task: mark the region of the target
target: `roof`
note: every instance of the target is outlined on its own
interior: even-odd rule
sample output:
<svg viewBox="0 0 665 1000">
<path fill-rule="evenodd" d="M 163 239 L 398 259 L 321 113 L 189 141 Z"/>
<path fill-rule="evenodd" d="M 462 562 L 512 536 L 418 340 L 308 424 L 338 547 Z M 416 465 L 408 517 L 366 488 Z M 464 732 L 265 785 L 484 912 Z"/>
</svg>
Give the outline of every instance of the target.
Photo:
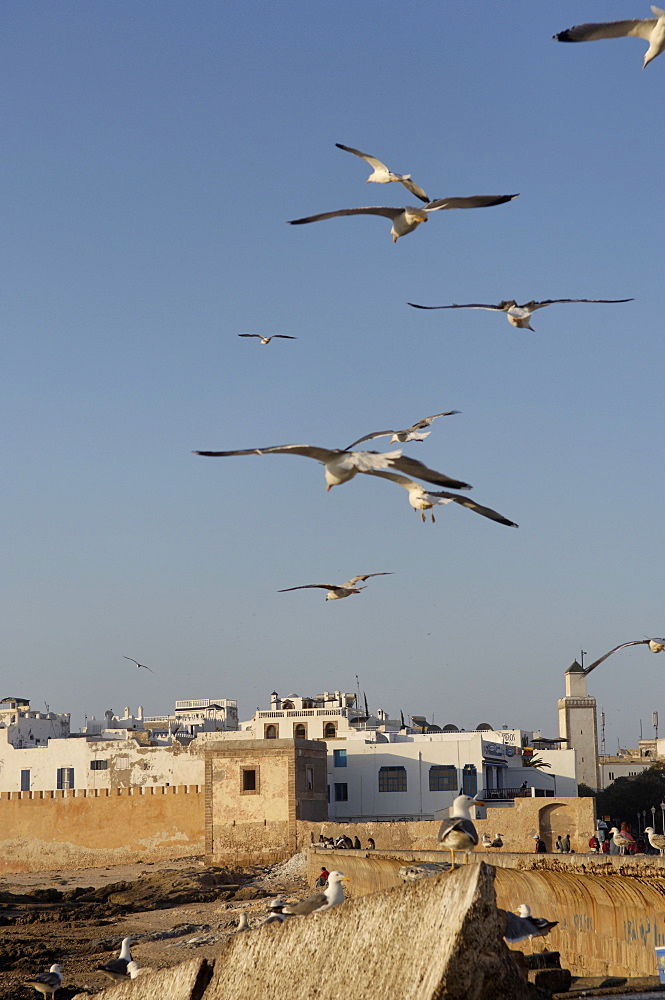
<svg viewBox="0 0 665 1000">
<path fill-rule="evenodd" d="M 565 673 L 584 673 L 584 669 L 578 661 L 575 659 Z"/>
</svg>

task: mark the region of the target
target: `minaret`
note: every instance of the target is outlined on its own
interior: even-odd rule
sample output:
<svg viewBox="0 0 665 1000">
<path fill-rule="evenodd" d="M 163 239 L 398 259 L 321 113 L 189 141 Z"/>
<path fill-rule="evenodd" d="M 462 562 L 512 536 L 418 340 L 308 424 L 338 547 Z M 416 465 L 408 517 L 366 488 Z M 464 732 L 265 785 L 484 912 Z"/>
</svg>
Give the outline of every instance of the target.
<svg viewBox="0 0 665 1000">
<path fill-rule="evenodd" d="M 597 745 L 596 698 L 587 695 L 586 678 L 583 667 L 575 659 L 566 672 L 566 696 L 558 700 L 559 724 L 559 735 L 566 740 L 565 748 L 576 750 L 577 780 L 596 790 L 599 786 Z"/>
</svg>

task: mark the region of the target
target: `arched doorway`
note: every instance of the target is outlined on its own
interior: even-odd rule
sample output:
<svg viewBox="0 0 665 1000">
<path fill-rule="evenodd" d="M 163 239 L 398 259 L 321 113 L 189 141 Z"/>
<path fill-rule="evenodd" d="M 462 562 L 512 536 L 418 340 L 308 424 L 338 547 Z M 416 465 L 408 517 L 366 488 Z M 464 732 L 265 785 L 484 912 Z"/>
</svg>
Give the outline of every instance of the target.
<svg viewBox="0 0 665 1000">
<path fill-rule="evenodd" d="M 573 809 L 563 803 L 554 803 L 541 808 L 538 815 L 539 825 L 538 833 L 545 843 L 548 852 L 554 851 L 557 837 L 569 834 L 572 845 L 577 845 L 577 818 Z"/>
</svg>

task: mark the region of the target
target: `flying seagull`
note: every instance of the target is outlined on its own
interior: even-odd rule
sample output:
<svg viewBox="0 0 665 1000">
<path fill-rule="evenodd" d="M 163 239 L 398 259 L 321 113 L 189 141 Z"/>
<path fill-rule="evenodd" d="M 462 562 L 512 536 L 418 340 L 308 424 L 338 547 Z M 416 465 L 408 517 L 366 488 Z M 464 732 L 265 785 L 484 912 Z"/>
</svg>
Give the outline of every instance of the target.
<svg viewBox="0 0 665 1000">
<path fill-rule="evenodd" d="M 357 582 L 363 582 L 371 577 L 382 575 L 393 575 L 385 572 L 383 573 L 374 573 L 355 576 L 341 585 L 304 585 L 280 590 L 277 592 L 287 592 L 299 589 L 309 589 L 314 588 L 327 590 L 326 600 L 330 600 L 341 599 L 359 593 L 367 587 L 356 587 Z"/>
<path fill-rule="evenodd" d="M 424 190 L 413 182 L 410 174 L 403 175 L 394 173 L 380 160 L 351 147 L 336 143 L 337 147 L 363 159 L 373 168 L 373 172 L 367 179 L 366 183 L 373 182 L 382 184 L 392 182 L 399 182 L 411 193 L 426 204 L 430 201 Z"/>
<path fill-rule="evenodd" d="M 651 10 L 657 17 L 646 19 L 636 19 L 608 22 L 580 24 L 561 32 L 553 36 L 554 40 L 565 42 L 580 42 L 631 36 L 642 38 L 650 43 L 643 62 L 643 69 L 660 54 L 665 50 L 665 10 L 655 6 L 651 5 Z"/>
<path fill-rule="evenodd" d="M 140 663 L 134 659 L 130 657 L 122 655 L 123 657 L 136 664 L 137 669 L 141 669 L 141 668 L 149 670 L 151 672 L 155 672 L 151 668 L 145 665 Z"/>
<path fill-rule="evenodd" d="M 665 854 L 665 835 L 655 833 L 654 828 L 650 826 L 645 828 L 644 832 L 648 835 L 649 843 L 654 849 L 658 850 L 661 855 Z"/>
<path fill-rule="evenodd" d="M 62 979 L 61 966 L 58 964 L 53 964 L 50 968 L 49 972 L 36 975 L 29 979 L 24 981 L 24 985 L 31 986 L 45 997 L 53 995 L 62 985 Z"/>
<path fill-rule="evenodd" d="M 404 430 L 388 430 L 371 433 L 362 437 L 350 445 L 344 450 L 348 451 L 359 444 L 366 441 L 385 436 L 392 435 L 389 443 L 397 442 L 402 443 L 413 441 L 423 441 L 432 431 L 424 431 L 433 421 L 439 417 L 458 414 L 461 411 L 448 411 L 423 418 Z"/>
<path fill-rule="evenodd" d="M 327 449 L 315 446 L 297 444 L 231 451 L 195 451 L 194 454 L 209 457 L 221 457 L 272 454 L 292 454 L 315 459 L 325 466 L 326 490 L 348 481 L 360 473 L 366 474 L 378 469 L 393 468 L 412 476 L 453 489 L 470 489 L 469 484 L 450 478 L 444 474 L 431 470 L 419 461 L 402 455 L 401 450 L 386 453 L 368 452 L 352 452 L 339 449 Z"/>
<path fill-rule="evenodd" d="M 628 646 L 644 644 L 649 646 L 650 651 L 654 653 L 659 653 L 665 649 L 665 638 L 644 638 L 646 639 L 632 641 L 621 644 L 615 647 L 584 669 L 584 675 L 587 675 L 594 669 L 610 656 L 617 651 Z"/>
<path fill-rule="evenodd" d="M 519 526 L 492 509 L 479 504 L 467 497 L 440 491 L 429 492 L 421 485 L 406 477 L 389 472 L 375 471 L 368 474 L 390 480 L 408 490 L 408 500 L 413 509 L 420 512 L 422 521 L 426 521 L 425 511 L 430 510 L 432 523 L 436 522 L 432 508 L 437 505 L 441 505 L 453 502 L 460 504 L 476 513 L 505 525 L 517 527 Z"/>
<path fill-rule="evenodd" d="M 486 304 L 454 304 L 442 306 L 425 306 L 409 302 L 407 304 L 415 308 L 428 310 L 447 309 L 480 309 L 501 312 L 505 313 L 509 323 L 516 328 L 534 330 L 530 323 L 531 316 L 534 311 L 552 304 L 585 302 L 590 303 L 621 303 L 635 300 L 631 298 L 626 299 L 614 300 L 566 299 L 557 300 L 531 301 L 520 306 L 513 300 L 503 300 L 496 305 Z"/>
<path fill-rule="evenodd" d="M 122 941 L 119 957 L 110 961 L 105 965 L 97 967 L 98 971 L 103 972 L 113 980 L 124 980 L 131 977 L 127 967 L 132 960 L 130 949 L 131 937 L 125 937 Z"/>
<path fill-rule="evenodd" d="M 429 214 L 440 209 L 465 209 L 487 207 L 502 204 L 516 198 L 518 194 L 493 196 L 449 197 L 429 202 L 425 205 L 418 207 L 409 206 L 398 208 L 374 206 L 339 210 L 288 221 L 288 224 L 297 225 L 320 221 L 340 216 L 365 215 L 378 215 L 392 220 L 391 234 L 395 243 L 399 237 L 414 231 L 420 223 L 428 221 Z"/>
<path fill-rule="evenodd" d="M 535 937 L 544 937 L 557 925 L 559 921 L 552 921 L 542 918 L 532 916 L 529 906 L 521 903 L 516 914 L 506 910 L 506 924 L 504 932 L 505 939 L 510 943 L 515 943 L 528 938 L 529 940 Z"/>
<path fill-rule="evenodd" d="M 451 869 L 454 869 L 455 861 L 455 850 L 468 852 L 476 847 L 479 841 L 478 834 L 474 824 L 471 819 L 469 809 L 471 805 L 484 805 L 484 802 L 467 795 L 460 795 L 454 800 L 450 817 L 443 820 L 438 832 L 438 842 L 451 853 Z"/>
<path fill-rule="evenodd" d="M 267 337 L 259 334 L 242 333 L 237 336 L 248 338 L 256 338 L 260 339 L 261 345 L 266 345 L 270 343 L 272 339 L 296 339 L 298 338 L 288 335 L 283 335 L 275 334 Z"/>
<path fill-rule="evenodd" d="M 328 886 L 324 891 L 295 904 L 289 904 L 283 907 L 283 913 L 289 915 L 308 915 L 314 912 L 321 912 L 343 902 L 344 896 L 342 882 L 350 880 L 339 871 L 331 871 L 328 877 Z"/>
</svg>

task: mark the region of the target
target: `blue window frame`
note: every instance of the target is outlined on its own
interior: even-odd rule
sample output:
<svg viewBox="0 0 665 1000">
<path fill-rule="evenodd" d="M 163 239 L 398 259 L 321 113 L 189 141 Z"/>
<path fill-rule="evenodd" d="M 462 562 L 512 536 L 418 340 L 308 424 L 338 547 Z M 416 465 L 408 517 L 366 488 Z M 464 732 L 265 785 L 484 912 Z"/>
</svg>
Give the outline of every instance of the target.
<svg viewBox="0 0 665 1000">
<path fill-rule="evenodd" d="M 379 771 L 379 792 L 398 792 L 407 790 L 407 779 L 406 768 L 403 766 L 382 766 Z"/>
<path fill-rule="evenodd" d="M 346 749 L 336 749 L 333 751 L 334 763 L 334 767 L 347 767 L 347 753 Z"/>
<path fill-rule="evenodd" d="M 429 791 L 453 791 L 458 789 L 457 768 L 453 765 L 432 765 L 429 770 Z"/>
</svg>

